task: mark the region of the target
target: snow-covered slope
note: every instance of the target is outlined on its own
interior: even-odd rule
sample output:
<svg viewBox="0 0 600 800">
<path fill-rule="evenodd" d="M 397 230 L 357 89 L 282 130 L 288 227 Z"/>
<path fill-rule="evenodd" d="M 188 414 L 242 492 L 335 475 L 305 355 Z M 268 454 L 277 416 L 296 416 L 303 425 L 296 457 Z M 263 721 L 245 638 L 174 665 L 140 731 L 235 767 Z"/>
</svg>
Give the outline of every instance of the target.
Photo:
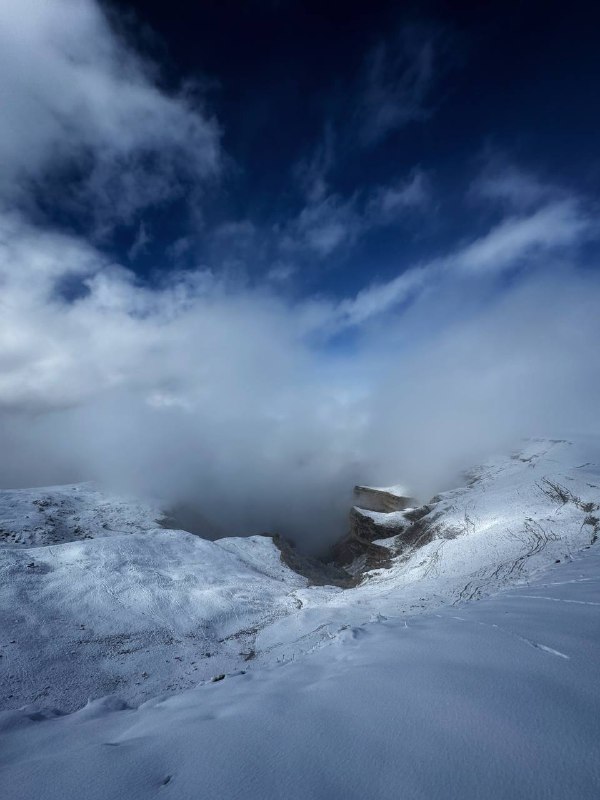
<svg viewBox="0 0 600 800">
<path fill-rule="evenodd" d="M 265 652 L 267 661 L 273 657 L 292 658 L 326 640 L 332 630 L 343 624 L 365 623 L 378 614 L 419 614 L 450 604 L 460 604 L 526 580 L 537 571 L 558 561 L 564 563 L 582 548 L 597 540 L 600 530 L 600 441 L 590 438 L 580 441 L 530 441 L 520 452 L 497 458 L 471 472 L 468 486 L 444 493 L 422 510 L 427 513 L 417 519 L 420 534 L 413 545 L 406 547 L 402 543 L 406 532 L 385 542 L 395 555 L 389 568 L 369 572 L 357 588 L 333 591 L 300 590 L 295 593 L 302 606 L 291 619 L 279 620 L 258 633 L 256 644 L 257 653 Z"/>
<path fill-rule="evenodd" d="M 541 797 L 590 796 L 591 773 L 581 753 L 591 751 L 599 692 L 584 659 L 598 658 L 598 554 L 594 545 L 600 533 L 600 440 L 531 440 L 517 453 L 495 459 L 471 472 L 466 486 L 441 495 L 421 509 L 394 513 L 401 533 L 382 542 L 391 554 L 391 566 L 366 573 L 356 587 L 314 586 L 283 563 L 270 537 L 206 541 L 187 533 L 156 528 L 157 510 L 83 486 L 0 493 L 0 527 L 9 532 L 0 551 L 0 709 L 30 708 L 6 716 L 7 778 L 33 790 L 41 762 L 60 787 L 56 795 L 13 793 L 10 797 L 79 797 L 99 771 L 110 768 L 113 782 L 96 796 L 143 796 L 163 788 L 178 797 L 194 797 L 193 786 L 214 797 L 397 797 L 390 787 L 403 774 L 408 797 L 431 797 L 448 779 L 460 751 L 479 755 L 488 766 L 485 776 L 462 768 L 454 796 L 537 796 L 522 756 L 543 760 L 557 787 L 555 795 L 545 781 Z M 560 770 L 552 757 L 556 745 L 540 737 L 544 725 L 553 731 L 562 723 L 572 748 Z M 46 707 L 69 711 L 110 693 L 122 700 L 96 703 L 71 716 L 37 724 Z M 81 753 L 86 765 L 77 767 L 70 754 L 57 759 L 54 739 Z M 180 692 L 224 673 L 228 679 L 158 702 L 148 698 Z M 506 786 L 487 792 L 508 758 L 515 759 Z M 314 772 L 292 787 L 289 771 L 309 762 Z M 571 769 L 583 793 L 559 794 Z M 41 760 L 32 763 L 18 753 L 23 746 L 34 747 Z M 432 760 L 436 747 L 443 756 L 430 776 L 421 764 Z M 111 707 L 146 702 L 139 711 L 109 712 Z M 326 771 L 330 758 L 338 761 L 335 780 Z M 223 774 L 235 751 L 236 768 L 228 778 Z M 266 730 L 264 741 L 254 741 L 252 730 Z M 203 757 L 191 759 L 191 743 Z"/>
<path fill-rule="evenodd" d="M 141 532 L 155 528 L 163 515 L 159 508 L 135 499 L 118 496 L 104 492 L 90 483 L 15 490 L 0 490 L 0 546 L 34 547 L 135 532 Z"/>
<path fill-rule="evenodd" d="M 600 710 L 597 668 L 600 661 L 600 552 L 594 547 L 566 565 L 558 565 L 528 585 L 464 606 L 411 617 L 395 615 L 364 625 L 338 627 L 325 646 L 295 662 L 237 674 L 167 698 L 157 698 L 133 710 L 113 699 L 96 701 L 71 716 L 40 714 L 28 709 L 0 714 L 1 791 L 12 800 L 111 800 L 168 797 L 191 800 L 201 797 L 235 800 L 349 800 L 362 798 L 428 800 L 512 800 L 522 798 L 595 800 L 600 794 Z"/>
<path fill-rule="evenodd" d="M 15 530 L 45 543 L 61 509 L 63 538 L 83 537 L 81 541 L 34 547 L 4 545 L 0 559 L 0 707 L 15 708 L 34 701 L 67 710 L 80 707 L 90 698 L 117 691 L 128 702 L 138 703 L 156 693 L 181 690 L 216 674 L 292 659 L 323 644 L 342 625 L 363 624 L 381 614 L 412 615 L 479 597 L 526 578 L 538 569 L 559 560 L 563 562 L 597 537 L 600 500 L 600 447 L 597 439 L 578 442 L 530 441 L 521 452 L 495 460 L 473 472 L 468 487 L 445 493 L 421 511 L 416 523 L 427 545 L 403 547 L 402 536 L 384 542 L 395 555 L 390 568 L 369 572 L 355 589 L 308 585 L 308 581 L 282 564 L 279 552 L 269 537 L 207 541 L 183 532 L 155 529 L 155 509 L 100 492 L 90 486 L 7 492 L 0 494 L 0 516 Z"/>
<path fill-rule="evenodd" d="M 192 686 L 199 680 L 236 667 L 251 654 L 255 630 L 296 609 L 289 592 L 305 585 L 307 581 L 283 566 L 272 540 L 266 537 L 210 542 L 181 531 L 152 530 L 145 534 L 131 534 L 45 547 L 5 549 L 0 558 L 0 707 L 15 707 L 35 701 L 67 709 L 77 708 L 89 699 L 118 691 L 134 703 L 158 693 Z"/>
</svg>

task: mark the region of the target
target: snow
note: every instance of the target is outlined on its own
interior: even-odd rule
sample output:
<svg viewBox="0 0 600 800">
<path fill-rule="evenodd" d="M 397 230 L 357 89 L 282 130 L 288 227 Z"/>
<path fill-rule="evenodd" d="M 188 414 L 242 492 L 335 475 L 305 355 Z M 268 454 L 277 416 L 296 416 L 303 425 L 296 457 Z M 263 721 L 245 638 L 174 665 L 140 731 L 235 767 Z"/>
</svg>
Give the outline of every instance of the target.
<svg viewBox="0 0 600 800">
<path fill-rule="evenodd" d="M 271 540 L 265 537 L 213 543 L 184 532 L 156 530 L 143 534 L 130 534 L 40 548 L 6 549 L 0 562 L 0 707 L 17 707 L 25 703 L 44 702 L 68 711 L 83 705 L 88 698 L 119 691 L 129 701 L 138 703 L 159 692 L 182 689 L 243 662 L 250 647 L 244 632 L 290 612 L 296 605 L 286 594 L 307 581 L 284 567 Z"/>
<path fill-rule="evenodd" d="M 559 565 L 526 586 L 478 602 L 406 619 L 402 615 L 337 629 L 325 645 L 295 662 L 236 674 L 168 698 L 154 699 L 133 710 L 112 699 L 94 702 L 70 716 L 37 715 L 29 710 L 5 713 L 0 721 L 1 785 L 11 800 L 67 800 L 71 798 L 141 800 L 161 793 L 184 800 L 200 797 L 268 800 L 318 798 L 516 798 L 596 798 L 600 789 L 600 714 L 597 669 L 599 661 L 600 552 L 594 548 L 565 565 Z"/>
<path fill-rule="evenodd" d="M 599 793 L 600 696 L 596 676 L 600 647 L 600 546 L 600 440 L 529 440 L 520 452 L 495 458 L 471 472 L 469 485 L 435 497 L 422 521 L 434 535 L 429 545 L 405 550 L 395 537 L 382 541 L 394 557 L 390 568 L 371 571 L 357 588 L 314 586 L 283 564 L 270 537 L 206 541 L 184 532 L 156 528 L 156 509 L 85 486 L 0 492 L 0 528 L 10 531 L 0 554 L 0 724 L 0 793 L 11 798 L 146 798 L 162 791 L 176 797 L 270 798 L 597 797 Z"/>
<path fill-rule="evenodd" d="M 19 546 L 26 547 L 48 545 L 133 532 L 141 532 L 155 528 L 163 515 L 158 507 L 132 498 L 122 497 L 104 492 L 90 483 L 15 490 L 0 490 L 0 546 Z"/>
<path fill-rule="evenodd" d="M 333 630 L 343 624 L 362 624 L 378 613 L 415 615 L 438 609 L 446 605 L 478 599 L 529 578 L 557 560 L 567 561 L 599 535 L 585 521 L 600 511 L 585 511 L 586 502 L 600 508 L 600 440 L 589 438 L 583 441 L 531 441 L 521 452 L 510 457 L 499 457 L 474 471 L 472 485 L 442 494 L 424 520 L 435 526 L 437 537 L 430 544 L 405 552 L 395 558 L 391 567 L 368 573 L 364 582 L 356 588 L 318 596 L 309 588 L 294 593 L 303 605 L 292 618 L 277 620 L 257 634 L 255 645 L 259 662 L 264 648 L 267 657 L 294 658 L 313 647 Z M 565 503 L 547 497 L 545 480 L 567 487 L 574 498 Z"/>
<path fill-rule="evenodd" d="M 397 528 L 401 527 L 407 524 L 405 517 L 406 512 L 414 509 L 410 508 L 400 511 L 384 512 L 374 511 L 356 506 L 353 508 L 362 515 L 371 519 L 378 524 L 386 527 Z"/>
</svg>

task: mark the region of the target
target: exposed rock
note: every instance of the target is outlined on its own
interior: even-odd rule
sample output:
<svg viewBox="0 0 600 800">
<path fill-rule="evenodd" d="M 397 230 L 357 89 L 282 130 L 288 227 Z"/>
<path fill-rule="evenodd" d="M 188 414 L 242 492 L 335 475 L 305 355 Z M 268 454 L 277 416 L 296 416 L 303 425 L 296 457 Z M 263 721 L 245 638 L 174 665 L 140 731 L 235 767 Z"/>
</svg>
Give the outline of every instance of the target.
<svg viewBox="0 0 600 800">
<path fill-rule="evenodd" d="M 331 563 L 302 555 L 289 542 L 279 535 L 273 535 L 273 541 L 280 550 L 282 561 L 294 571 L 308 578 L 312 585 L 332 585 L 348 588 L 360 582 L 362 574 L 371 570 L 389 567 L 393 557 L 405 549 L 401 541 L 405 533 L 411 531 L 408 544 L 419 538 L 420 530 L 414 524 L 422 515 L 409 508 L 412 501 L 405 489 L 399 486 L 381 488 L 364 486 L 354 486 L 354 495 L 360 504 L 353 507 L 350 512 L 348 533 L 334 545 L 330 553 Z M 392 546 L 382 546 L 377 540 L 390 540 Z"/>
<path fill-rule="evenodd" d="M 356 506 L 365 510 L 384 513 L 388 513 L 403 510 L 411 506 L 413 502 L 410 497 L 406 494 L 406 490 L 402 486 L 385 487 L 381 488 L 358 485 L 354 487 L 354 493 L 356 500 Z"/>
<path fill-rule="evenodd" d="M 362 486 L 355 486 L 354 493 L 359 505 L 354 506 L 350 513 L 350 526 L 349 533 L 335 545 L 332 552 L 335 563 L 340 565 L 355 575 L 374 569 L 388 567 L 397 550 L 396 546 L 391 548 L 379 545 L 376 540 L 389 539 L 402 536 L 405 530 L 411 526 L 411 521 L 406 519 L 407 510 L 411 503 L 411 499 L 402 487 L 393 487 L 381 488 Z"/>
<path fill-rule="evenodd" d="M 389 549 L 373 543 L 354 534 L 349 533 L 332 548 L 332 556 L 335 563 L 344 567 L 349 574 L 359 577 L 360 573 L 374 569 L 388 567 L 391 563 L 392 553 Z"/>
<path fill-rule="evenodd" d="M 393 512 L 387 513 L 372 511 L 354 506 L 350 513 L 350 533 L 357 538 L 372 542 L 378 539 L 385 539 L 397 535 L 408 525 L 403 512 Z"/>
</svg>

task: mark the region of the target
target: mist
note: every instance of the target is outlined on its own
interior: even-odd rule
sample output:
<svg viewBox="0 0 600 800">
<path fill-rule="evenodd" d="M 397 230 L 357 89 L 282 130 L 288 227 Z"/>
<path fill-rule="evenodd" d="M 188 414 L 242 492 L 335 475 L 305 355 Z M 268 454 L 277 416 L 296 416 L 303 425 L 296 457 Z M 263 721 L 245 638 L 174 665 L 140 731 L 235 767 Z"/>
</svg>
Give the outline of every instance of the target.
<svg viewBox="0 0 600 800">
<path fill-rule="evenodd" d="M 13 282 L 14 316 L 3 315 L 4 342 L 13 343 L 13 368 L 4 348 L 0 480 L 3 487 L 95 480 L 111 489 L 158 501 L 165 510 L 183 510 L 188 523 L 196 516 L 196 530 L 210 537 L 278 532 L 293 539 L 301 549 L 319 552 L 345 532 L 354 483 L 404 484 L 419 503 L 462 480 L 460 472 L 496 450 L 517 447 L 520 437 L 597 431 L 600 388 L 598 361 L 600 283 L 594 274 L 562 266 L 539 272 L 492 295 L 488 282 L 460 283 L 444 274 L 408 306 L 365 325 L 346 347 L 333 347 L 327 330 L 306 327 L 306 303 L 292 303 L 267 291 L 228 286 L 208 274 L 176 279 L 161 289 L 140 288 L 127 272 L 99 266 L 94 278 L 86 278 L 87 294 L 76 301 L 62 299 L 52 290 L 57 276 L 47 261 L 25 298 Z M 64 246 L 59 242 L 55 252 L 64 267 Z M 5 278 L 5 300 L 12 284 Z M 93 254 L 85 250 L 87 270 Z M 52 249 L 43 242 L 46 260 Z"/>
<path fill-rule="evenodd" d="M 346 530 L 353 484 L 404 484 L 418 503 L 463 480 L 462 471 L 496 450 L 516 447 L 521 437 L 597 432 L 600 426 L 600 330 L 596 208 L 586 195 L 494 154 L 474 168 L 462 191 L 477 219 L 467 237 L 462 228 L 445 248 L 408 262 L 402 249 L 393 257 L 392 274 L 379 278 L 366 258 L 359 290 L 346 288 L 342 255 L 362 239 L 418 217 L 424 235 L 440 214 L 435 175 L 416 164 L 388 184 L 356 190 L 345 197 L 330 186 L 337 140 L 350 141 L 328 126 L 326 139 L 289 166 L 301 203 L 262 225 L 235 216 L 211 227 L 205 219 L 204 194 L 214 190 L 228 161 L 218 123 L 198 89 L 186 83 L 168 92 L 157 78 L 159 71 L 114 30 L 98 2 L 24 3 L 10 1 L 0 11 L 0 60 L 4 108 L 0 128 L 0 486 L 15 487 L 93 480 L 113 490 L 148 498 L 202 534 L 211 537 L 276 532 L 292 538 L 302 550 L 321 553 Z M 171 202 L 185 205 L 186 234 L 168 243 L 143 271 L 135 268 L 153 235 L 144 213 L 167 208 Z M 412 116 L 398 107 L 407 97 L 385 96 L 394 110 L 392 129 L 422 116 L 417 95 L 409 97 Z M 315 289 L 314 274 L 340 269 L 336 292 Z M 421 47 L 415 47 L 388 66 L 414 74 Z M 390 132 L 373 119 L 378 135 L 363 137 L 356 147 L 376 147 Z M 353 85 L 360 95 L 372 72 L 370 61 Z M 133 239 L 120 255 L 113 241 L 126 229 Z M 212 258 L 202 260 L 193 245 L 200 241 Z M 377 92 L 393 93 L 393 81 Z"/>
</svg>

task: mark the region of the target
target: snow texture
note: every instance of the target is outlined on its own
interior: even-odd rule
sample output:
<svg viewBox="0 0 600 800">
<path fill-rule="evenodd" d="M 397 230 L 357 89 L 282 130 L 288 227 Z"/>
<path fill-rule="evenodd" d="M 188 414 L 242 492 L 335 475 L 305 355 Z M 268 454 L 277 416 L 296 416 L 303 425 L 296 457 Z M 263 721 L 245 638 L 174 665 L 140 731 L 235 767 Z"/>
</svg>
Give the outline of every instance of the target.
<svg viewBox="0 0 600 800">
<path fill-rule="evenodd" d="M 142 532 L 155 528 L 163 516 L 159 509 L 136 499 L 120 497 L 103 492 L 91 483 L 62 486 L 45 487 L 36 489 L 0 490 L 0 546 L 34 547 L 135 532 Z"/>
<path fill-rule="evenodd" d="M 332 631 L 326 644 L 298 661 L 244 673 L 234 673 L 175 696 L 154 699 L 133 710 L 115 698 L 94 701 L 73 715 L 61 716 L 26 709 L 0 714 L 1 787 L 11 800 L 63 800 L 85 796 L 90 800 L 135 800 L 164 795 L 184 800 L 200 797 L 269 800 L 375 798 L 528 798 L 593 800 L 600 790 L 600 711 L 597 668 L 599 662 L 600 554 L 596 548 L 527 585 L 476 603 L 408 618 L 397 615 L 357 626 L 342 626 Z"/>
<path fill-rule="evenodd" d="M 144 532 L 131 532 L 150 510 L 132 514 L 130 506 L 82 486 L 86 519 L 103 519 L 109 513 L 119 534 L 46 546 L 5 545 L 0 562 L 0 670 L 3 714 L 0 719 L 0 794 L 12 799 L 126 798 L 136 800 L 161 794 L 178 798 L 474 798 L 597 798 L 600 794 L 600 692 L 596 675 L 600 656 L 600 510 L 600 442 L 589 439 L 532 441 L 510 457 L 495 459 L 470 473 L 468 485 L 433 499 L 419 519 L 429 544 L 407 550 L 391 539 L 392 567 L 371 572 L 354 589 L 312 585 L 283 565 L 269 537 L 207 541 L 183 532 L 159 530 L 152 522 Z M 56 502 L 75 487 L 4 493 L 2 518 L 18 529 L 20 508 L 29 508 L 37 497 Z"/>
</svg>

